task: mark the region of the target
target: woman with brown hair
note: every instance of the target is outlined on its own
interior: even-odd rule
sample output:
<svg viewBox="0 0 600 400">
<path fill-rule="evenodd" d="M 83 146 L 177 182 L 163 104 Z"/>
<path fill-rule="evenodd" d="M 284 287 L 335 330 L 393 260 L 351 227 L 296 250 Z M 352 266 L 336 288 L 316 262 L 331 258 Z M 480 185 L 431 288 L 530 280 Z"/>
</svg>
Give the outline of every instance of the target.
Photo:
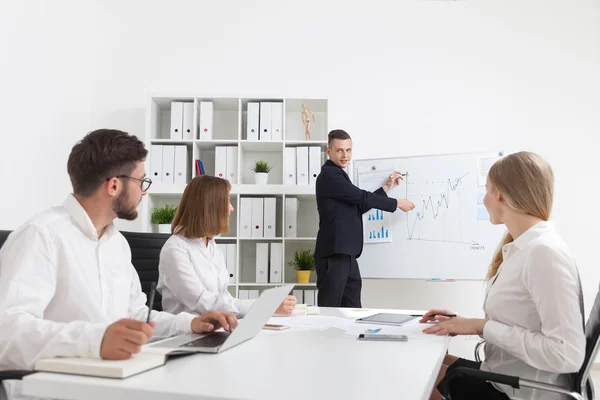
<svg viewBox="0 0 600 400">
<path fill-rule="evenodd" d="M 213 238 L 217 235 L 227 233 L 229 228 L 229 218 L 233 208 L 230 202 L 230 183 L 223 179 L 205 175 L 194 178 L 186 187 L 172 225 L 172 235 L 167 241 L 160 252 L 159 277 L 157 289 L 162 296 L 162 305 L 164 310 L 175 314 L 186 312 L 201 314 L 209 310 L 216 310 L 232 312 L 244 316 L 255 300 L 242 300 L 234 298 L 227 289 L 229 278 L 223 254 Z M 295 296 L 287 296 L 276 312 L 280 314 L 291 314 L 296 304 Z"/>
<path fill-rule="evenodd" d="M 440 379 L 454 368 L 467 367 L 554 384 L 569 386 L 569 374 L 578 371 L 584 361 L 585 351 L 582 293 L 576 263 L 571 253 L 549 221 L 553 200 L 554 176 L 549 164 L 538 155 L 528 152 L 518 152 L 499 160 L 491 168 L 488 175 L 484 202 L 492 224 L 505 224 L 508 231 L 493 258 L 487 276 L 487 290 L 484 305 L 485 319 L 451 318 L 440 315 L 451 313 L 446 310 L 431 310 L 424 315 L 420 322 L 439 321 L 434 325 L 425 329 L 425 333 L 443 335 L 481 335 L 486 341 L 484 363 L 478 363 L 446 354 L 439 376 Z M 560 395 L 527 388 L 513 389 L 507 385 L 493 384 L 466 377 L 457 377 L 450 381 L 449 390 L 452 399 L 561 399 Z M 441 398 L 441 394 L 435 389 L 430 398 Z M 437 386 L 441 393 L 444 388 L 443 383 Z"/>
</svg>

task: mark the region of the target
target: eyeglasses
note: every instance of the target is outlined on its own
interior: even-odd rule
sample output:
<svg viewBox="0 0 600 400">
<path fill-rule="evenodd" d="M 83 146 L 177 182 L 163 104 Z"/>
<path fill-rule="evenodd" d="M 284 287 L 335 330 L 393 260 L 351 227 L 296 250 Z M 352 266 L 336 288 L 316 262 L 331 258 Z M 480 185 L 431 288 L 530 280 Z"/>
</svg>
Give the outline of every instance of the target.
<svg viewBox="0 0 600 400">
<path fill-rule="evenodd" d="M 140 185 L 142 191 L 145 192 L 148 190 L 152 183 L 152 180 L 149 178 L 138 178 L 130 176 L 124 175 L 119 175 L 115 177 L 118 178 L 127 178 L 137 180 L 141 182 Z M 110 180 L 112 178 L 107 178 L 106 181 Z"/>
</svg>

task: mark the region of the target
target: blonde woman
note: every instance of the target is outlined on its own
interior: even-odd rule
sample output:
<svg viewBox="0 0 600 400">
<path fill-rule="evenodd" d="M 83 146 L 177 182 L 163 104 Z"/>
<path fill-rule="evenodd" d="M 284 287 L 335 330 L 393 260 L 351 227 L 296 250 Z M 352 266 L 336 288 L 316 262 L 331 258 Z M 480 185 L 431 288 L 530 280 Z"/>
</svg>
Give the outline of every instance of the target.
<svg viewBox="0 0 600 400">
<path fill-rule="evenodd" d="M 197 314 L 201 314 L 209 310 L 218 310 L 236 313 L 243 317 L 255 300 L 242 300 L 234 298 L 228 291 L 229 276 L 222 251 L 216 243 L 214 237 L 228 232 L 230 213 L 234 210 L 229 201 L 230 195 L 230 184 L 225 179 L 209 176 L 200 176 L 193 179 L 186 187 L 172 225 L 172 236 L 167 240 L 160 253 L 158 290 L 162 297 L 163 310 L 176 314 L 183 311 Z M 291 314 L 296 304 L 295 296 L 287 296 L 276 312 L 280 314 Z"/>
<path fill-rule="evenodd" d="M 430 310 L 421 318 L 422 323 L 439 321 L 424 330 L 425 333 L 441 335 L 480 335 L 486 340 L 485 361 L 481 364 L 446 354 L 439 379 L 456 367 L 478 368 L 482 370 L 555 384 L 569 385 L 569 374 L 578 371 L 584 360 L 585 344 L 581 288 L 576 263 L 568 248 L 548 220 L 552 209 L 554 178 L 550 166 L 538 155 L 528 152 L 520 152 L 508 156 L 496 162 L 489 171 L 484 202 L 492 224 L 505 224 L 508 231 L 493 259 L 487 275 L 487 291 L 484 303 L 485 319 L 450 318 L 437 315 L 451 313 L 446 310 Z M 493 384 L 467 378 L 454 378 L 449 389 L 452 399 L 561 399 L 558 395 L 526 388 L 515 390 L 505 385 Z M 442 382 L 432 394 L 431 398 L 441 398 Z"/>
</svg>

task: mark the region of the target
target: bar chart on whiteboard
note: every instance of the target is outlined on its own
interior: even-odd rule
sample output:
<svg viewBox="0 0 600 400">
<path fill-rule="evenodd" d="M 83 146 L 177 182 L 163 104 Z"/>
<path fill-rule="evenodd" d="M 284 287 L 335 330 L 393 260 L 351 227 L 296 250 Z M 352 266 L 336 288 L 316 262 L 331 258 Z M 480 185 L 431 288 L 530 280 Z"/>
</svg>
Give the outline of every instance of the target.
<svg viewBox="0 0 600 400">
<path fill-rule="evenodd" d="M 390 222 L 391 214 L 380 210 L 372 209 L 363 216 L 364 242 L 367 243 L 392 242 L 391 223 Z"/>
</svg>

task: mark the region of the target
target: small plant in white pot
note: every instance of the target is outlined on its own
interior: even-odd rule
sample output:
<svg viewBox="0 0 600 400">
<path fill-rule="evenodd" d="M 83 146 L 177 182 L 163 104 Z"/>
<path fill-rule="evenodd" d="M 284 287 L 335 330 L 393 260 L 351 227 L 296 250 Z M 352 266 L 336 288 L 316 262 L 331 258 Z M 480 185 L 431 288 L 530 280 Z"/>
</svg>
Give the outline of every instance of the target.
<svg viewBox="0 0 600 400">
<path fill-rule="evenodd" d="M 255 184 L 259 184 L 266 185 L 268 181 L 268 174 L 272 168 L 267 161 L 261 160 L 257 160 L 254 166 L 251 170 L 255 172 Z"/>
<path fill-rule="evenodd" d="M 151 219 L 151 224 L 157 225 L 158 233 L 171 233 L 171 224 L 175 216 L 177 210 L 177 206 L 168 205 L 158 208 L 154 208 L 152 212 Z"/>
</svg>

